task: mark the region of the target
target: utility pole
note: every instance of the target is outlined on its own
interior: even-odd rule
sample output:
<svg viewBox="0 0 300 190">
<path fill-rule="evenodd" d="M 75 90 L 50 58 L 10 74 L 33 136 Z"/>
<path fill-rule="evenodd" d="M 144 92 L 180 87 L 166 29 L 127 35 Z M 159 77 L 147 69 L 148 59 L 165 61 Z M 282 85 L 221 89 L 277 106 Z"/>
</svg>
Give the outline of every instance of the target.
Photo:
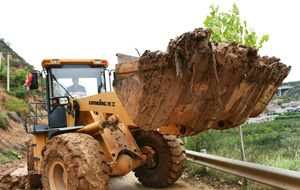
<svg viewBox="0 0 300 190">
<path fill-rule="evenodd" d="M 246 161 L 245 157 L 244 148 L 243 140 L 242 133 L 241 125 L 239 126 L 238 127 L 239 141 L 240 145 L 241 157 L 242 161 Z"/>
<path fill-rule="evenodd" d="M 9 89 L 10 86 L 9 81 L 9 52 L 7 55 L 7 91 L 10 91 L 10 87 Z"/>
<path fill-rule="evenodd" d="M 1 65 L 2 59 L 2 52 L 0 52 L 0 74 L 1 72 L 1 67 L 2 63 Z"/>
<path fill-rule="evenodd" d="M 7 91 L 10 91 L 10 87 L 9 78 L 10 80 L 9 71 L 9 55 L 15 53 L 13 52 L 0 52 L 0 63 L 1 63 L 2 57 L 2 53 L 5 54 L 7 54 Z M 0 65 L 0 72 L 1 70 L 1 64 Z"/>
</svg>

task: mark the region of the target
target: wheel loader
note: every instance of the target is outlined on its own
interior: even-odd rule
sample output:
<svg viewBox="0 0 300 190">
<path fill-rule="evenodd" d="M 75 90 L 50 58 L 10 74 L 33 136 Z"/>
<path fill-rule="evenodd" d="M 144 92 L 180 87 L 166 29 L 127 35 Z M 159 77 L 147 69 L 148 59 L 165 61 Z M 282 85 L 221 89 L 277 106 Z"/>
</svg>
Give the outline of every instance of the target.
<svg viewBox="0 0 300 190">
<path fill-rule="evenodd" d="M 278 58 L 259 57 L 255 49 L 232 42 L 228 43 L 209 42 L 210 30 L 200 28 L 183 34 L 170 42 L 166 52 L 153 52 L 147 51 L 139 57 L 128 56 L 121 54 L 117 54 L 119 63 L 113 72 L 107 70 L 108 62 L 104 59 L 44 59 L 42 62 L 43 72 L 33 71 L 31 74 L 30 89 L 37 89 L 38 78 L 40 77 L 43 91 L 45 82 L 46 96 L 44 102 L 30 102 L 28 106 L 36 108 L 35 114 L 31 113 L 27 116 L 25 125 L 28 132 L 34 136 L 28 147 L 28 172 L 30 187 L 35 188 L 42 187 L 49 190 L 76 189 L 109 189 L 109 176 L 119 176 L 134 171 L 135 175 L 143 185 L 158 188 L 169 186 L 179 179 L 184 170 L 186 159 L 184 147 L 180 137 L 195 135 L 210 129 L 224 130 L 237 126 L 245 122 L 248 118 L 260 114 L 266 106 L 278 87 L 291 69 L 280 62 Z M 37 115 L 37 107 L 44 103 L 48 114 L 42 115 Z M 39 125 L 39 120 L 42 116 L 48 119 L 48 125 Z M 111 89 L 112 77 L 114 90 Z"/>
</svg>

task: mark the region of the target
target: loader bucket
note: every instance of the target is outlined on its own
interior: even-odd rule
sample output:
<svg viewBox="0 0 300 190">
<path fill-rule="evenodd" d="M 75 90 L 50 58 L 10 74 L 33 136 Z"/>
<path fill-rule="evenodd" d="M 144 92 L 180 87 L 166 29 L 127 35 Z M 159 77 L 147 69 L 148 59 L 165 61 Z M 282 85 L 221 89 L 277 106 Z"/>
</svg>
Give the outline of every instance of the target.
<svg viewBox="0 0 300 190">
<path fill-rule="evenodd" d="M 256 49 L 245 45 L 239 45 L 235 42 L 221 43 L 214 41 L 209 41 L 211 30 L 200 28 L 190 32 L 185 33 L 175 39 L 170 41 L 166 52 L 157 51 L 144 53 L 139 59 L 123 61 L 116 65 L 116 78 L 114 81 L 114 87 L 115 91 L 132 121 L 137 125 L 143 129 L 148 130 L 156 129 L 162 126 L 174 125 L 189 126 L 196 134 L 210 129 L 228 129 L 244 123 L 250 117 L 258 116 L 265 108 L 275 92 L 289 72 L 291 68 L 280 62 L 280 59 L 273 57 L 261 57 L 257 55 Z"/>
<path fill-rule="evenodd" d="M 118 63 L 122 63 L 129 62 L 137 60 L 139 60 L 139 58 L 134 56 L 127 55 L 119 53 L 116 54 L 116 55 L 118 59 Z"/>
</svg>

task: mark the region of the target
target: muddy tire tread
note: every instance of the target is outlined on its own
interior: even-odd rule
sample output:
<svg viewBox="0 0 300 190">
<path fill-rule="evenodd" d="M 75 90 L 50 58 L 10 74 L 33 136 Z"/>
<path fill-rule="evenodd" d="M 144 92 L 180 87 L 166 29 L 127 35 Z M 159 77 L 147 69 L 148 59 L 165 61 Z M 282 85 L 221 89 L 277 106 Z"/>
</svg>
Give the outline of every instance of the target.
<svg viewBox="0 0 300 190">
<path fill-rule="evenodd" d="M 42 180 L 43 186 L 45 190 L 50 190 L 49 181 L 47 177 L 48 173 L 49 165 L 54 158 L 60 158 L 65 164 L 67 172 L 68 178 L 68 189 L 73 190 L 85 189 L 98 190 L 109 190 L 109 175 L 110 169 L 106 162 L 103 150 L 97 141 L 92 137 L 86 134 L 72 133 L 67 133 L 60 135 L 56 136 L 47 142 L 46 149 L 42 152 L 43 156 L 42 167 Z"/>
<path fill-rule="evenodd" d="M 147 174 L 147 169 L 143 166 L 140 167 L 134 170 L 135 175 L 142 184 L 149 187 L 159 188 L 168 186 L 176 182 L 181 176 L 185 168 L 186 159 L 185 150 L 182 140 L 173 135 L 162 134 L 156 131 L 148 131 L 140 130 L 135 136 L 136 141 L 139 146 L 145 146 L 149 145 L 154 142 L 158 145 L 163 155 L 161 155 L 160 159 L 163 159 L 164 163 L 160 166 L 161 168 L 154 174 Z M 147 142 L 150 138 L 152 142 Z"/>
</svg>

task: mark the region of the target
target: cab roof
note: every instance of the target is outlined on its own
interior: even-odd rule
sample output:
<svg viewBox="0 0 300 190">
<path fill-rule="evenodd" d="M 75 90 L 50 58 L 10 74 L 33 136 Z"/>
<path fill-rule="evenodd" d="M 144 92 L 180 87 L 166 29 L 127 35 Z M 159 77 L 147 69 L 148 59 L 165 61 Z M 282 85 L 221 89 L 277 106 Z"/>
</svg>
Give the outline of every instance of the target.
<svg viewBox="0 0 300 190">
<path fill-rule="evenodd" d="M 107 68 L 108 66 L 108 61 L 104 59 L 44 59 L 41 64 L 43 68 L 52 67 L 58 67 L 62 65 L 91 65 L 95 67 L 103 67 Z"/>
</svg>

